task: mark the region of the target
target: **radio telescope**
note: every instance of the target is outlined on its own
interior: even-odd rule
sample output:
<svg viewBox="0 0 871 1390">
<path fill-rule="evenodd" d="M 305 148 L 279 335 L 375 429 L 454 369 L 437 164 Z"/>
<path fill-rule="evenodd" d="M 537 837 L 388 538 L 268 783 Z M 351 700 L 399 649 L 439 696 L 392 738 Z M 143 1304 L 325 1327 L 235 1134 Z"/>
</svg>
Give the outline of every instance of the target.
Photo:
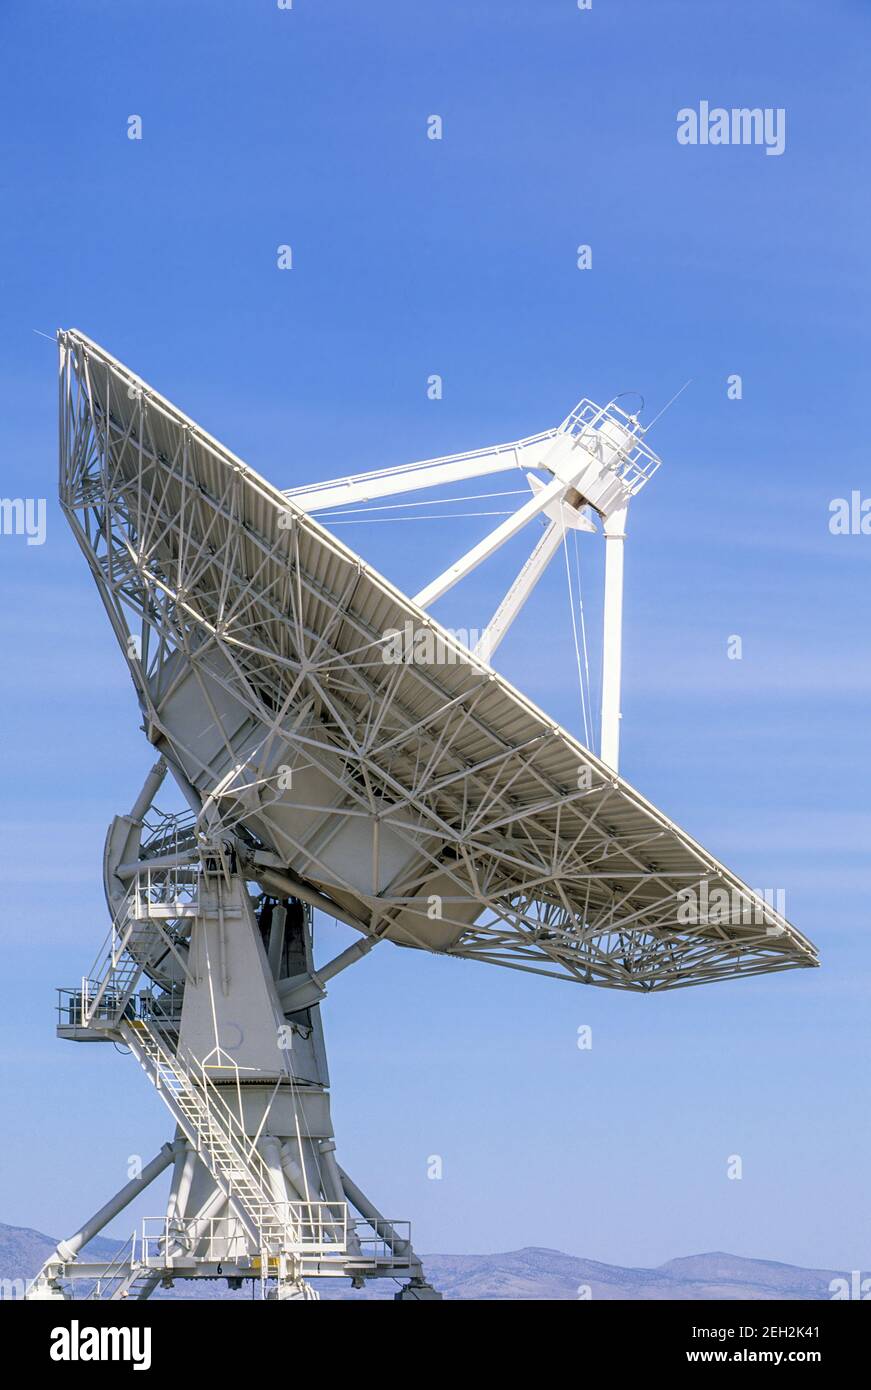
<svg viewBox="0 0 871 1390">
<path fill-rule="evenodd" d="M 339 1164 L 330 1115 L 329 1083 L 320 1010 L 330 980 L 383 942 L 641 994 L 817 964 L 815 948 L 801 933 L 618 776 L 623 543 L 628 507 L 659 466 L 637 417 L 584 401 L 557 427 L 510 444 L 282 491 L 253 471 L 110 355 L 77 331 L 63 331 L 60 345 L 60 498 L 127 662 L 157 761 L 129 812 L 111 821 L 104 850 L 104 885 L 112 926 L 89 975 L 60 993 L 60 1036 L 124 1044 L 156 1087 L 175 1124 L 173 1137 L 137 1176 L 50 1256 L 28 1294 L 34 1298 L 93 1297 L 143 1299 L 176 1279 L 225 1277 L 232 1288 L 255 1279 L 264 1298 L 316 1298 L 311 1279 L 393 1277 L 401 1300 L 435 1299 L 405 1223 L 386 1218 Z M 499 643 L 569 530 L 596 531 L 605 536 L 602 722 L 598 757 L 503 679 L 491 664 Z M 409 598 L 315 520 L 316 513 L 518 469 L 525 475 L 530 497 L 486 538 Z M 536 518 L 541 536 L 473 651 L 430 617 L 429 605 Z M 168 1167 L 169 1203 L 107 1266 L 82 1255 L 87 1243 Z M 313 953 L 314 911 L 356 930 L 357 942 L 316 968 Z M 163 814 L 153 806 L 168 771 L 189 811 Z"/>
</svg>

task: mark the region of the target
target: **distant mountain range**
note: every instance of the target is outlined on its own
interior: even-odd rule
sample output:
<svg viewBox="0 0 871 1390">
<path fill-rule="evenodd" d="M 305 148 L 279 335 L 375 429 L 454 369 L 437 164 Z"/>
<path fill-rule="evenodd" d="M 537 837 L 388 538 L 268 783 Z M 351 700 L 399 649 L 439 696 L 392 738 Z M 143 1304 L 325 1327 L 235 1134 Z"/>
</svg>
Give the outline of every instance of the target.
<svg viewBox="0 0 871 1390">
<path fill-rule="evenodd" d="M 772 1261 L 749 1259 L 719 1252 L 674 1259 L 653 1269 L 612 1266 L 548 1249 L 531 1247 L 490 1255 L 430 1255 L 423 1258 L 428 1278 L 450 1300 L 576 1300 L 585 1296 L 595 1300 L 830 1300 L 832 1279 L 849 1277 L 850 1272 L 802 1268 Z M 0 1280 L 31 1279 L 56 1245 L 55 1240 L 35 1230 L 0 1224 Z M 173 1291 L 160 1291 L 157 1297 L 251 1298 L 250 1291 L 230 1293 L 221 1281 L 180 1281 Z M 344 1281 L 318 1281 L 322 1298 L 390 1298 L 396 1287 L 391 1281 L 375 1281 L 358 1293 Z M 89 1247 L 89 1253 L 110 1259 L 120 1246 L 118 1242 L 96 1238 Z"/>
</svg>

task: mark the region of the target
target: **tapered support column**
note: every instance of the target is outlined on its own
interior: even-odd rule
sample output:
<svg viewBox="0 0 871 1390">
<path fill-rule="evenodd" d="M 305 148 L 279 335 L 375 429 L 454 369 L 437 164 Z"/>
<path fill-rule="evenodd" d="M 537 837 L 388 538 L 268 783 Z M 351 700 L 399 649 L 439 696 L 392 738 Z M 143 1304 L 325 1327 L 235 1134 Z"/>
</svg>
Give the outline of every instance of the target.
<svg viewBox="0 0 871 1390">
<path fill-rule="evenodd" d="M 625 507 L 614 511 L 604 521 L 606 552 L 605 565 L 603 671 L 600 754 L 603 761 L 616 772 L 619 764 L 622 649 L 623 574 L 625 531 L 627 512 Z"/>
</svg>

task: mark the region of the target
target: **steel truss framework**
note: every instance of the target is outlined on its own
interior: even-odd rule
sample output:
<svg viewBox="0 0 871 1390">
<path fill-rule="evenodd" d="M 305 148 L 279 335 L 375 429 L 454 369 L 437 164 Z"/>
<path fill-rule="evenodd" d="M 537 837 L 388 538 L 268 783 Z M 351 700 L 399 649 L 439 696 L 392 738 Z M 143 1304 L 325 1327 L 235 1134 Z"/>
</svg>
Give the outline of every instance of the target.
<svg viewBox="0 0 871 1390">
<path fill-rule="evenodd" d="M 61 500 L 97 583 L 138 693 L 148 737 L 163 753 L 212 839 L 224 835 L 260 881 L 270 874 L 374 939 L 588 983 L 647 992 L 818 963 L 814 947 L 802 934 L 596 757 L 284 495 L 82 334 L 61 333 Z M 398 633 L 412 636 L 400 660 L 391 659 Z"/>
</svg>

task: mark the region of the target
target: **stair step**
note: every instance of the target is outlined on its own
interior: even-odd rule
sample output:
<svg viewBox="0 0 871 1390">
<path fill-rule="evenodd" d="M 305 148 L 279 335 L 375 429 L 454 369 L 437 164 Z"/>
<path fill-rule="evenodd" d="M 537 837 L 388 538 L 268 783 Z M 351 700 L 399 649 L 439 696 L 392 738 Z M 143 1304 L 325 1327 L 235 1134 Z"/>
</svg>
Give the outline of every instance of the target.
<svg viewBox="0 0 871 1390">
<path fill-rule="evenodd" d="M 261 1240 L 280 1250 L 294 1243 L 294 1233 L 275 1211 L 275 1201 L 268 1187 L 268 1173 L 256 1152 L 249 1149 L 246 1136 L 233 1133 L 238 1123 L 229 1111 L 226 1116 L 210 1102 L 208 1080 L 198 1085 L 167 1056 L 144 1022 L 139 1020 L 129 1029 L 134 1053 L 148 1062 L 159 1088 L 163 1090 L 170 1108 L 190 1125 L 197 1151 L 218 1181 L 226 1185 L 241 1208 L 240 1215 L 247 1218 L 259 1233 Z"/>
</svg>

